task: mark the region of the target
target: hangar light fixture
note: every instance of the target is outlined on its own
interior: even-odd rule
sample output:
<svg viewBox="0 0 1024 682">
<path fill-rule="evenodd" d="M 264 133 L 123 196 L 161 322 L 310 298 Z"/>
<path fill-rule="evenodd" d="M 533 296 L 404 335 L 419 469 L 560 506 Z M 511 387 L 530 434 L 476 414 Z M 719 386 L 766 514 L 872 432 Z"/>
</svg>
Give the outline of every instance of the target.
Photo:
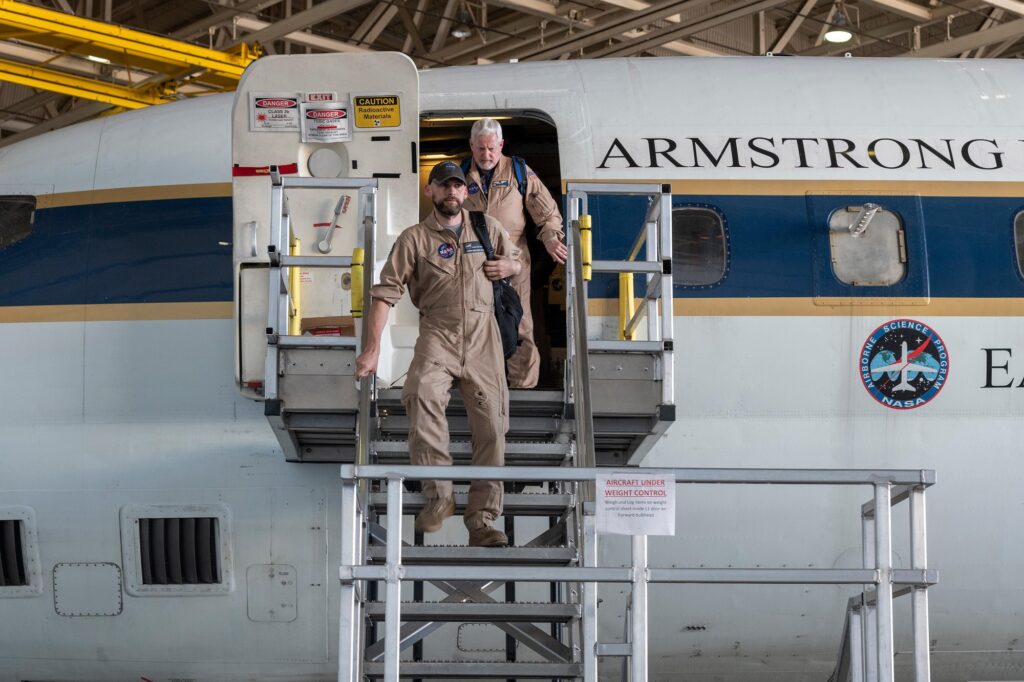
<svg viewBox="0 0 1024 682">
<path fill-rule="evenodd" d="M 839 44 L 848 42 L 852 39 L 853 35 L 850 29 L 850 22 L 843 7 L 841 2 L 836 2 L 835 11 L 831 20 L 829 29 L 824 35 L 824 40 L 831 43 L 835 43 Z"/>
</svg>

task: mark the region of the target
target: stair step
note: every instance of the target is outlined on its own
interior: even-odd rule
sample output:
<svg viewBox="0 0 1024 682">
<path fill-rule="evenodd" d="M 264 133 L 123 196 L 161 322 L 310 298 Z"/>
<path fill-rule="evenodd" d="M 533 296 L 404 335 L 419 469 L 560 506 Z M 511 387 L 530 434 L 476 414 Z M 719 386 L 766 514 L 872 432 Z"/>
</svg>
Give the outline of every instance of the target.
<svg viewBox="0 0 1024 682">
<path fill-rule="evenodd" d="M 462 602 L 428 602 L 422 603 L 402 602 L 401 613 L 403 622 L 507 622 L 547 623 L 554 622 L 567 622 L 580 617 L 580 606 L 576 604 L 544 603 L 492 603 Z M 366 614 L 372 621 L 382 621 L 385 616 L 385 604 L 381 602 L 368 602 L 366 606 Z"/>
<path fill-rule="evenodd" d="M 564 392 L 557 390 L 520 390 L 514 389 L 509 391 L 509 407 L 511 416 L 546 415 L 563 415 L 565 401 Z M 389 389 L 379 389 L 377 393 L 377 405 L 379 410 L 391 414 L 406 414 L 404 406 L 401 402 L 402 388 L 393 388 Z M 448 408 L 448 415 L 465 415 L 465 410 L 459 391 L 451 390 Z"/>
<path fill-rule="evenodd" d="M 561 418 L 548 416 L 513 416 L 509 420 L 509 430 L 505 437 L 510 440 L 528 440 L 552 439 L 559 434 L 562 423 Z M 409 433 L 409 419 L 407 415 L 384 414 L 380 413 L 379 420 L 379 431 L 389 439 L 399 439 Z M 469 422 L 466 416 L 449 416 L 449 431 L 452 437 L 460 438 L 467 438 L 470 434 Z"/>
<path fill-rule="evenodd" d="M 505 460 L 507 464 L 524 466 L 539 465 L 560 465 L 566 461 L 574 447 L 568 443 L 536 442 L 524 442 L 508 441 L 505 447 Z M 370 452 L 375 455 L 379 463 L 386 464 L 409 463 L 408 440 L 397 439 L 371 441 Z M 470 461 L 472 454 L 472 444 L 468 441 L 454 441 L 449 444 L 449 450 L 454 462 L 462 464 Z"/>
<path fill-rule="evenodd" d="M 558 678 L 577 678 L 582 676 L 582 665 L 574 663 L 526 663 L 504 662 L 424 661 L 420 662 L 402 661 L 399 667 L 400 678 L 492 679 L 509 678 L 525 679 Z M 363 671 L 367 677 L 380 678 L 384 676 L 384 662 L 366 662 Z"/>
<path fill-rule="evenodd" d="M 556 516 L 561 514 L 574 503 L 574 496 L 567 494 L 556 494 L 532 493 L 513 494 L 504 494 L 503 515 L 508 516 Z M 421 510 L 427 499 L 422 493 L 404 493 L 403 498 L 403 509 L 406 514 L 416 514 Z M 370 506 L 379 510 L 386 508 L 387 502 L 387 493 L 372 493 L 369 498 Z M 464 514 L 468 500 L 468 493 L 454 493 L 457 514 Z"/>
<path fill-rule="evenodd" d="M 402 548 L 402 564 L 439 565 L 488 565 L 492 564 L 507 565 L 513 564 L 526 565 L 568 565 L 577 560 L 577 550 L 571 547 L 476 547 L 438 545 L 440 546 L 411 546 Z M 374 563 L 383 563 L 386 559 L 386 547 L 381 545 L 372 545 L 367 548 L 368 559 Z"/>
</svg>

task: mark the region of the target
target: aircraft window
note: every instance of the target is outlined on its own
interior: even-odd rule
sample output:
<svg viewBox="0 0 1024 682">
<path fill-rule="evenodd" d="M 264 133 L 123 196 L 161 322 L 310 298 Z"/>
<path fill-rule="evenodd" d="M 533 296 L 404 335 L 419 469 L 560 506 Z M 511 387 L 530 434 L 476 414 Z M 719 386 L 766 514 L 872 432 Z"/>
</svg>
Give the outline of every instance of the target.
<svg viewBox="0 0 1024 682">
<path fill-rule="evenodd" d="M 829 238 L 833 274 L 843 283 L 854 286 L 890 286 L 902 281 L 906 273 L 906 254 L 905 235 L 899 215 L 871 202 L 860 205 L 841 207 L 833 212 L 829 220 Z"/>
<path fill-rule="evenodd" d="M 716 211 L 708 207 L 686 206 L 672 209 L 672 254 L 673 278 L 675 283 L 690 286 L 706 286 L 714 284 L 722 280 L 726 273 L 727 255 L 724 218 Z"/>
<path fill-rule="evenodd" d="M 1018 270 L 1021 276 L 1024 277 L 1024 211 L 1020 211 L 1016 216 L 1014 222 L 1014 233 L 1015 247 Z"/>
<path fill-rule="evenodd" d="M 0 587 L 16 586 L 27 586 L 29 582 L 22 542 L 22 520 L 8 519 L 0 521 Z"/>
<path fill-rule="evenodd" d="M 10 196 L 0 196 L 0 250 L 24 239 L 31 233 L 33 224 L 36 205 L 36 198 L 31 196 L 8 195 Z"/>
</svg>

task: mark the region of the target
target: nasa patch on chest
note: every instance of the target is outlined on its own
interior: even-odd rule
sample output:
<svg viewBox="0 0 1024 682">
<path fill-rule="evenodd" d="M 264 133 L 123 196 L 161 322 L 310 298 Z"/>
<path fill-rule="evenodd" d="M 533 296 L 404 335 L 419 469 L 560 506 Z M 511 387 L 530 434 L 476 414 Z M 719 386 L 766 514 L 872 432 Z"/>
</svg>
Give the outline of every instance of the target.
<svg viewBox="0 0 1024 682">
<path fill-rule="evenodd" d="M 943 341 L 935 331 L 919 321 L 908 319 L 899 319 L 887 322 L 873 331 L 864 344 L 859 359 L 859 368 L 862 381 L 866 389 L 875 400 L 886 407 L 902 410 L 920 407 L 935 398 L 944 386 L 949 372 L 949 353 Z"/>
<path fill-rule="evenodd" d="M 437 252 L 443 259 L 448 259 L 453 257 L 455 253 L 455 248 L 452 244 L 448 243 L 443 243 L 437 247 Z"/>
</svg>

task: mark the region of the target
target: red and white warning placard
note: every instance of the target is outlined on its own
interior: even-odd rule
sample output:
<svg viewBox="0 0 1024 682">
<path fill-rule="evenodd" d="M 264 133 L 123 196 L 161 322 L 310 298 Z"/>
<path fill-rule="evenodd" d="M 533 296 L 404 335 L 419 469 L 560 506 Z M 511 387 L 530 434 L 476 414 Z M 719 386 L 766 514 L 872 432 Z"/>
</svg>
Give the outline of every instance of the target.
<svg viewBox="0 0 1024 682">
<path fill-rule="evenodd" d="M 301 142 L 329 143 L 350 141 L 351 137 L 347 104 L 338 102 L 315 102 L 301 104 L 302 130 Z"/>
<path fill-rule="evenodd" d="M 652 476 L 620 471 L 600 474 L 596 480 L 596 528 L 598 533 L 634 535 L 675 535 L 675 479 L 672 473 Z"/>
</svg>

